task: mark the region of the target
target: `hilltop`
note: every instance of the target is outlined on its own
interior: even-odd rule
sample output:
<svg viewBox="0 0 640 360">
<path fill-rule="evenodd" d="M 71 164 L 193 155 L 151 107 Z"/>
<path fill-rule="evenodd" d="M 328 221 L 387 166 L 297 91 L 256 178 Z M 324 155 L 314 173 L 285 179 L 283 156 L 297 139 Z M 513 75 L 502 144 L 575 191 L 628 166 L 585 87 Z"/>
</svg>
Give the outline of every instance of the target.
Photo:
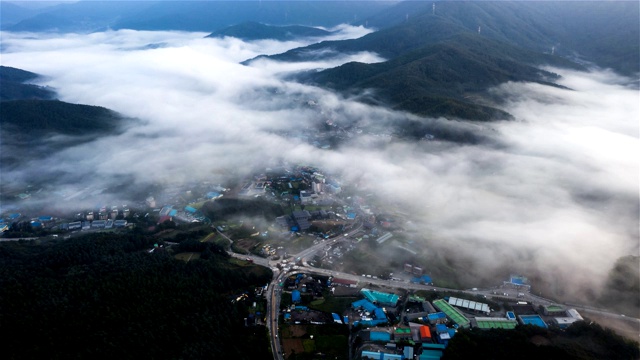
<svg viewBox="0 0 640 360">
<path fill-rule="evenodd" d="M 72 3 L 65 3 L 43 9 L 38 12 L 30 12 L 3 1 L 0 5 L 0 13 L 8 13 L 3 18 L 3 30 L 40 32 L 47 31 L 85 33 L 110 29 L 203 31 L 210 32 L 234 25 L 249 21 L 279 25 L 300 25 L 329 27 L 364 19 L 392 6 L 396 2 L 384 1 L 187 1 L 80 1 Z"/>
<path fill-rule="evenodd" d="M 540 69 L 546 66 L 584 70 L 593 65 L 610 66 L 622 74 L 631 75 L 638 73 L 638 17 L 638 5 L 630 3 L 610 4 L 570 4 L 554 5 L 534 3 L 496 3 L 438 2 L 435 9 L 423 3 L 404 2 L 365 21 L 365 25 L 378 25 L 382 29 L 358 39 L 339 41 L 325 41 L 264 58 L 287 62 L 319 60 L 340 53 L 374 52 L 389 60 L 376 64 L 348 63 L 336 68 L 302 74 L 300 81 L 337 90 L 349 96 L 360 96 L 361 101 L 381 104 L 421 115 L 482 121 L 511 118 L 500 107 L 501 99 L 492 98 L 486 90 L 508 81 L 525 81 L 554 86 L 558 76 Z M 607 25 L 612 20 L 629 26 L 629 30 L 619 31 Z M 575 17 L 586 21 L 566 21 L 564 16 L 574 11 Z M 596 26 L 601 26 L 600 33 L 593 33 Z M 588 40 L 584 34 L 591 34 Z"/>
<path fill-rule="evenodd" d="M 40 75 L 31 72 L 11 67 L 0 66 L 0 100 L 35 99 L 45 99 L 47 100 L 55 98 L 55 93 L 50 89 L 32 84 L 28 84 L 24 82 L 36 80 Z"/>
<path fill-rule="evenodd" d="M 303 37 L 318 37 L 330 35 L 332 33 L 322 29 L 311 27 L 297 25 L 283 26 L 278 26 L 268 25 L 256 22 L 246 22 L 241 24 L 231 26 L 214 32 L 208 35 L 207 38 L 232 37 L 238 38 L 246 41 L 257 40 L 270 39 L 282 41 L 291 40 Z"/>
<path fill-rule="evenodd" d="M 55 99 L 55 93 L 52 89 L 31 84 L 25 84 L 24 82 L 37 79 L 40 75 L 20 69 L 1 66 L 0 71 L 0 143 L 0 168 L 5 170 L 14 166 L 19 166 L 26 161 L 47 156 L 52 152 L 108 135 L 116 133 L 124 121 L 123 116 L 111 110 L 102 107 L 68 103 Z"/>
</svg>

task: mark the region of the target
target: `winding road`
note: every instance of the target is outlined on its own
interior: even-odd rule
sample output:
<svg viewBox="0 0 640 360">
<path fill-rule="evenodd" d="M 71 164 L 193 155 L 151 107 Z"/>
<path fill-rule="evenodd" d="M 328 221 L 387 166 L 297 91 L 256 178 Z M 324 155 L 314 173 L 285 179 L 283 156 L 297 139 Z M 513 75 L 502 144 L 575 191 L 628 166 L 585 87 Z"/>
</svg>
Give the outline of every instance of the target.
<svg viewBox="0 0 640 360">
<path fill-rule="evenodd" d="M 461 290 L 414 283 L 409 282 L 368 278 L 348 273 L 312 267 L 307 264 L 306 259 L 312 258 L 317 252 L 332 244 L 349 240 L 348 233 L 335 238 L 326 240 L 293 255 L 294 260 L 300 258 L 302 265 L 285 272 L 277 268 L 278 261 L 272 261 L 258 256 L 237 254 L 229 251 L 230 256 L 242 259 L 250 259 L 256 264 L 271 268 L 274 275 L 266 293 L 267 303 L 267 317 L 266 322 L 270 335 L 274 360 L 284 360 L 282 348 L 278 334 L 278 323 L 280 303 L 280 297 L 282 290 L 280 283 L 289 275 L 295 273 L 303 273 L 315 275 L 333 276 L 362 283 L 395 289 L 426 290 L 431 290 L 443 292 L 460 292 L 472 295 L 482 295 L 489 299 L 494 297 L 503 299 L 505 293 L 515 301 L 519 300 L 531 302 L 540 305 L 559 304 L 551 300 L 543 298 L 530 293 L 526 293 L 518 298 L 518 290 L 510 290 L 500 289 L 498 294 L 494 294 L 495 289 Z M 570 308 L 574 308 L 586 313 L 592 313 L 612 318 L 632 322 L 640 326 L 640 319 L 610 312 L 606 309 L 601 309 L 585 305 L 573 304 L 560 304 Z M 356 228 L 350 230 L 351 234 L 357 232 L 363 224 L 361 224 Z M 234 242 L 229 238 L 223 234 L 229 241 Z"/>
</svg>

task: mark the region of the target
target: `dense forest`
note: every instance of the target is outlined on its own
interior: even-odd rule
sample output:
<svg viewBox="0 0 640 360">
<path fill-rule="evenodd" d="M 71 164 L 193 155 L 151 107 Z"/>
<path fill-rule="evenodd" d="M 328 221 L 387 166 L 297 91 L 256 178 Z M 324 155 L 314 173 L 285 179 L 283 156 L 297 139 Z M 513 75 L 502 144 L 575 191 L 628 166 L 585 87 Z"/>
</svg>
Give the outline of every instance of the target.
<svg viewBox="0 0 640 360">
<path fill-rule="evenodd" d="M 585 70 L 596 65 L 610 67 L 622 74 L 636 77 L 640 69 L 638 54 L 638 4 L 630 2 L 605 3 L 543 2 L 441 2 L 435 3 L 403 2 L 360 23 L 382 29 L 357 39 L 322 42 L 267 57 L 279 61 L 311 61 L 334 56 L 339 53 L 373 52 L 388 60 L 378 63 L 348 63 L 332 69 L 310 72 L 300 77 L 301 81 L 334 89 L 369 103 L 377 103 L 420 115 L 480 121 L 509 119 L 510 115 L 500 109 L 500 101 L 487 90 L 506 82 L 534 82 L 554 86 L 557 76 L 539 68 L 547 66 Z"/>
<path fill-rule="evenodd" d="M 153 238 L 134 232 L 122 235 L 99 233 L 62 241 L 36 242 L 5 242 L 0 244 L 0 333 L 11 334 L 10 341 L 5 341 L 2 352 L 5 359 L 57 359 L 102 358 L 189 359 L 216 358 L 233 353 L 235 359 L 266 358 L 270 355 L 266 328 L 259 326 L 246 327 L 243 320 L 247 315 L 254 288 L 270 281 L 270 270 L 251 265 L 241 266 L 231 264 L 223 249 L 213 244 L 187 241 L 178 245 L 177 251 L 202 250 L 200 259 L 187 262 L 176 260 L 166 248 L 159 247 L 152 253 L 145 251 L 154 247 Z M 250 300 L 232 303 L 232 299 L 246 291 Z"/>
<path fill-rule="evenodd" d="M 444 353 L 443 360 L 475 358 L 479 356 L 484 359 L 494 359 L 494 360 L 519 358 L 568 360 L 607 359 L 611 360 L 616 359 L 634 360 L 640 357 L 638 343 L 627 340 L 616 334 L 611 330 L 603 328 L 598 324 L 581 321 L 574 324 L 565 330 L 555 329 L 545 329 L 531 325 L 519 326 L 514 330 L 504 330 L 500 329 L 484 330 L 477 329 L 460 331 L 453 337 Z"/>
<path fill-rule="evenodd" d="M 6 171 L 12 167 L 16 168 L 33 159 L 42 159 L 58 151 L 101 137 L 115 134 L 125 125 L 125 121 L 132 121 L 111 110 L 102 107 L 68 103 L 55 100 L 55 92 L 48 88 L 25 83 L 37 79 L 40 75 L 13 67 L 0 66 L 0 126 L 0 168 Z"/>
<path fill-rule="evenodd" d="M 256 22 L 246 22 L 240 24 L 231 26 L 214 32 L 207 36 L 212 38 L 221 37 L 235 37 L 246 41 L 266 39 L 270 39 L 282 41 L 292 40 L 297 38 L 308 37 L 318 37 L 330 35 L 331 32 L 318 28 L 297 25 L 283 26 L 276 26 L 263 24 Z"/>
<path fill-rule="evenodd" d="M 0 66 L 0 100 L 37 99 L 42 99 L 49 100 L 54 98 L 55 94 L 51 89 L 31 84 L 25 84 L 26 81 L 34 80 L 39 77 L 39 75 L 31 72 L 15 68 L 3 66 Z"/>
</svg>

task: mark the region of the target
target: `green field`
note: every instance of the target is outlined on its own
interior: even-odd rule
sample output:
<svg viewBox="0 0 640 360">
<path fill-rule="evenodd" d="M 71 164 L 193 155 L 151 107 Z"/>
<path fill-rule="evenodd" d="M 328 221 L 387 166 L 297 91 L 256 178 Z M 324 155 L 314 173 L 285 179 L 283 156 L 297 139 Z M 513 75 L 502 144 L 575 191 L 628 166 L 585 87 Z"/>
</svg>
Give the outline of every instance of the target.
<svg viewBox="0 0 640 360">
<path fill-rule="evenodd" d="M 330 296 L 326 296 L 322 299 L 312 301 L 309 306 L 310 308 L 321 311 L 331 313 L 336 313 L 340 314 L 346 309 L 350 308 L 352 302 L 356 301 L 360 298 L 354 297 L 335 297 L 328 295 Z"/>
</svg>

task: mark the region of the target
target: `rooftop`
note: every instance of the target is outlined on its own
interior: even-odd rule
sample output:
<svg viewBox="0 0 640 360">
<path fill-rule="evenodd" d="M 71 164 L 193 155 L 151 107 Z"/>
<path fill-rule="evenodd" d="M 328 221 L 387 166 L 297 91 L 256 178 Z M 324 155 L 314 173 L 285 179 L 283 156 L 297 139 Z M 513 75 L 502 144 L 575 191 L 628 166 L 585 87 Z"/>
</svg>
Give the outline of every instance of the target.
<svg viewBox="0 0 640 360">
<path fill-rule="evenodd" d="M 399 299 L 399 296 L 395 294 L 376 291 L 364 288 L 360 291 L 367 299 L 372 302 L 376 302 L 380 304 L 386 304 L 394 306 L 396 305 Z"/>
<path fill-rule="evenodd" d="M 504 318 L 491 318 L 485 317 L 487 318 L 476 318 L 477 327 L 481 329 L 513 329 L 517 326 L 517 322 Z"/>
<path fill-rule="evenodd" d="M 545 328 L 547 328 L 546 324 L 539 315 L 521 315 L 519 316 L 518 316 L 521 322 L 526 325 L 533 325 Z"/>
<path fill-rule="evenodd" d="M 461 313 L 456 309 L 450 305 L 443 299 L 440 299 L 433 301 L 433 305 L 441 311 L 445 313 L 451 320 L 460 326 L 465 327 L 469 327 L 470 322 L 468 318 L 467 318 Z"/>
</svg>

